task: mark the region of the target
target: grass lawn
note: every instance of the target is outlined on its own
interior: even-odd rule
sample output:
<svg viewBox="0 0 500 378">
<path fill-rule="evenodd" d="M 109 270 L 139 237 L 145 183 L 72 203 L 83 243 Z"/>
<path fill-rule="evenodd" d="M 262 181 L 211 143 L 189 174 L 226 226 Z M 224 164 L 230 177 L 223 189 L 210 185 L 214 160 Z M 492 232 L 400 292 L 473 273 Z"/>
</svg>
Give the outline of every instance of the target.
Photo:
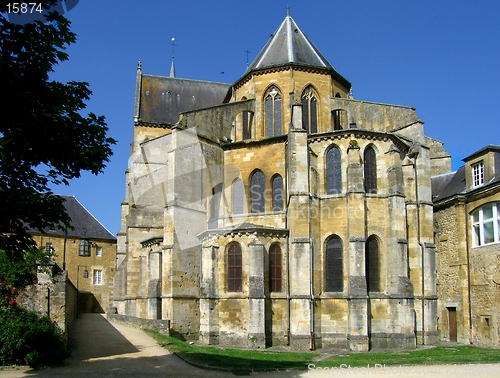
<svg viewBox="0 0 500 378">
<path fill-rule="evenodd" d="M 326 355 L 315 352 L 289 352 L 262 350 L 221 349 L 221 348 L 193 345 L 175 338 L 162 335 L 154 331 L 147 330 L 149 334 L 154 337 L 161 346 L 195 364 L 231 370 L 249 370 L 298 368 L 307 369 L 309 364 L 314 364 L 314 367 L 338 367 L 343 364 L 353 367 L 372 366 L 379 364 L 388 366 L 401 365 L 419 365 L 481 363 L 489 363 L 500 362 L 500 350 L 480 348 L 472 346 L 441 346 L 430 348 L 405 351 L 377 353 L 373 352 L 361 353 L 348 353 L 334 356 L 324 359 Z"/>
</svg>

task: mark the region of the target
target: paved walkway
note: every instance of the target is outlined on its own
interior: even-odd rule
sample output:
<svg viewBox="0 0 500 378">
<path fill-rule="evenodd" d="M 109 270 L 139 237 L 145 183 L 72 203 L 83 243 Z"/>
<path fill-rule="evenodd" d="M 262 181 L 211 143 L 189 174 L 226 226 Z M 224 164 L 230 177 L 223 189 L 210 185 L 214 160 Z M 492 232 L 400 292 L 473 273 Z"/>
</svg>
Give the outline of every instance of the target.
<svg viewBox="0 0 500 378">
<path fill-rule="evenodd" d="M 0 378 L 39 377 L 82 377 L 86 378 L 103 377 L 211 377 L 224 378 L 242 374 L 199 369 L 191 366 L 157 345 L 151 337 L 141 330 L 115 323 L 109 323 L 102 314 L 84 314 L 75 323 L 73 338 L 76 340 L 71 357 L 66 360 L 64 366 L 37 370 L 26 368 L 0 370 Z M 363 377 L 370 376 L 380 378 L 398 377 L 419 378 L 466 378 L 474 377 L 483 378 L 500 378 L 500 364 L 488 364 L 486 365 L 429 366 L 405 367 L 401 368 L 380 366 L 358 369 L 345 366 L 338 366 L 332 369 L 314 369 L 313 365 L 309 371 L 290 371 L 246 374 L 259 378 L 303 377 L 308 378 L 345 376 L 350 377 Z"/>
</svg>

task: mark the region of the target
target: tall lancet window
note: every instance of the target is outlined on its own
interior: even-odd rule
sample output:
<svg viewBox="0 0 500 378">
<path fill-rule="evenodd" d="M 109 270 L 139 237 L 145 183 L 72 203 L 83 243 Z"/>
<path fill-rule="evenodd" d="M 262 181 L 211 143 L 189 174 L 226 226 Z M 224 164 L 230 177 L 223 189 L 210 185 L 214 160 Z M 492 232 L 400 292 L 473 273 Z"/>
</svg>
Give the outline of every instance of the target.
<svg viewBox="0 0 500 378">
<path fill-rule="evenodd" d="M 265 212 L 265 180 L 263 172 L 257 169 L 251 176 L 251 184 L 250 188 L 251 196 L 251 212 L 256 213 Z"/>
<path fill-rule="evenodd" d="M 227 253 L 227 284 L 228 282 L 227 291 L 230 292 L 242 292 L 242 252 L 240 244 L 234 243 L 229 246 Z"/>
<path fill-rule="evenodd" d="M 233 213 L 234 215 L 243 214 L 244 212 L 244 204 L 245 198 L 243 181 L 238 178 L 233 182 L 232 187 L 232 203 Z"/>
<path fill-rule="evenodd" d="M 367 239 L 365 247 L 365 262 L 366 276 L 367 290 L 370 292 L 380 292 L 380 264 L 379 245 L 378 241 L 376 237 L 372 235 Z"/>
<path fill-rule="evenodd" d="M 247 140 L 252 138 L 252 131 L 253 113 L 248 111 L 244 111 L 242 114 L 242 138 L 243 140 Z"/>
<path fill-rule="evenodd" d="M 343 292 L 343 254 L 342 241 L 338 236 L 334 235 L 326 242 L 325 265 L 325 292 Z"/>
<path fill-rule="evenodd" d="M 273 177 L 272 182 L 272 211 L 279 211 L 283 210 L 284 199 L 283 192 L 283 181 L 282 177 L 278 174 Z"/>
<path fill-rule="evenodd" d="M 304 92 L 302 99 L 302 114 L 303 128 L 310 133 L 318 133 L 318 124 L 317 97 L 312 89 L 313 88 L 308 87 Z"/>
<path fill-rule="evenodd" d="M 364 154 L 364 184 L 366 193 L 377 193 L 377 175 L 376 154 L 374 148 L 370 146 L 365 149 Z"/>
<path fill-rule="evenodd" d="M 326 155 L 326 184 L 327 194 L 340 194 L 342 191 L 342 178 L 341 161 L 341 157 L 340 150 L 336 146 L 332 146 L 328 151 Z"/>
<path fill-rule="evenodd" d="M 273 244 L 270 249 L 269 254 L 269 276 L 270 292 L 282 292 L 282 254 L 280 246 L 277 244 Z"/>
<path fill-rule="evenodd" d="M 273 86 L 267 93 L 265 100 L 266 126 L 266 136 L 276 136 L 282 134 L 282 100 L 281 95 L 277 88 Z"/>
</svg>

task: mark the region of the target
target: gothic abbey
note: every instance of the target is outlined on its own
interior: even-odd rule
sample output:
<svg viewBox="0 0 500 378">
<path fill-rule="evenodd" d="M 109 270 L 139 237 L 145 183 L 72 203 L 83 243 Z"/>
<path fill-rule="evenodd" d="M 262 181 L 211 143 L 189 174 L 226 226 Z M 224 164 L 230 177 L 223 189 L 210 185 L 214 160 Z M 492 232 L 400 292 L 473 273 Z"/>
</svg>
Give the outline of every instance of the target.
<svg viewBox="0 0 500 378">
<path fill-rule="evenodd" d="M 172 330 L 186 338 L 210 344 L 253 347 L 287 344 L 303 348 L 334 347 L 360 351 L 376 348 L 412 348 L 418 343 L 434 344 L 438 338 L 437 321 L 438 313 L 431 177 L 451 171 L 451 160 L 441 143 L 424 135 L 424 126 L 412 107 L 376 103 L 352 99 L 350 82 L 336 71 L 288 14 L 280 26 L 240 79 L 233 85 L 143 74 L 138 67 L 132 155 L 127 173 L 127 194 L 122 206 L 122 226 L 118 236 L 118 258 L 114 303 L 119 313 L 150 319 L 170 319 Z"/>
</svg>

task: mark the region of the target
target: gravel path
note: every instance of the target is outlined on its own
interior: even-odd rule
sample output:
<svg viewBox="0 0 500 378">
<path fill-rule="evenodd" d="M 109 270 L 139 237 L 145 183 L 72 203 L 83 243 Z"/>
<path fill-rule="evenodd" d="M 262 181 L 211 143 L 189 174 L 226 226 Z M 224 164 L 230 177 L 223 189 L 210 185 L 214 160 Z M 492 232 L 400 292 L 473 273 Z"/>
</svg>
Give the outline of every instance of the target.
<svg viewBox="0 0 500 378">
<path fill-rule="evenodd" d="M 290 371 L 244 374 L 198 369 L 184 362 L 156 344 L 152 338 L 141 330 L 120 324 L 109 323 L 102 314 L 84 314 L 75 323 L 73 338 L 76 340 L 72 354 L 61 367 L 34 370 L 25 367 L 0 370 L 0 378 L 39 377 L 82 377 L 86 378 L 103 377 L 215 377 L 223 378 L 245 375 L 261 378 L 305 377 L 310 378 L 339 376 L 350 377 L 364 377 L 368 376 L 380 378 L 398 377 L 419 378 L 445 378 L 449 377 L 460 378 L 478 377 L 483 378 L 500 378 L 500 364 L 444 366 L 386 367 L 382 366 L 372 366 L 359 369 L 346 366 L 338 366 L 332 369 L 315 369 L 312 365 L 309 371 Z"/>
</svg>

